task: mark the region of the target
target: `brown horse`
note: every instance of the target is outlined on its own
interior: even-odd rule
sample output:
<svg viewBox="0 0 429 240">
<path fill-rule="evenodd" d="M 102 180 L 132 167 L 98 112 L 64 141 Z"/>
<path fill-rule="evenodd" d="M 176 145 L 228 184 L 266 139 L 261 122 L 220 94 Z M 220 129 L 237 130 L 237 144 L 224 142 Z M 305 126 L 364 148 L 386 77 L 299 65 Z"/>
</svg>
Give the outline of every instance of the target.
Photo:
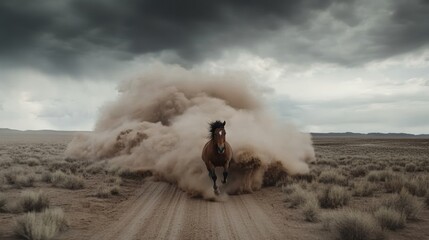
<svg viewBox="0 0 429 240">
<path fill-rule="evenodd" d="M 215 122 L 210 123 L 210 140 L 205 145 L 202 152 L 202 159 L 206 165 L 209 172 L 209 176 L 213 179 L 213 186 L 215 194 L 218 195 L 219 191 L 216 183 L 217 177 L 215 171 L 215 167 L 224 167 L 223 176 L 224 178 L 222 182 L 225 185 L 227 180 L 228 174 L 228 170 L 230 162 L 232 158 L 232 149 L 228 142 L 225 141 L 226 135 L 225 126 L 226 122 L 215 121 Z"/>
</svg>

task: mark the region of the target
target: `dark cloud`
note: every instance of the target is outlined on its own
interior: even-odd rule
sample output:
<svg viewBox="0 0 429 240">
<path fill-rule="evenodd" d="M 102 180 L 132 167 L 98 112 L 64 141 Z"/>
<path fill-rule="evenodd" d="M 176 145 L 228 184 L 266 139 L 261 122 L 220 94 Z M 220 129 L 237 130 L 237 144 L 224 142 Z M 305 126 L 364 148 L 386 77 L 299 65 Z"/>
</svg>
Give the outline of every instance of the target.
<svg viewBox="0 0 429 240">
<path fill-rule="evenodd" d="M 369 43 L 364 45 L 368 49 L 364 49 L 367 54 L 376 58 L 383 58 L 412 51 L 417 50 L 423 47 L 427 47 L 429 42 L 429 1 L 425 0 L 413 0 L 411 1 L 401 0 L 399 1 L 392 1 L 389 9 L 384 9 L 384 11 L 388 11 L 388 18 L 377 25 L 368 31 Z M 368 53 L 372 50 L 372 54 Z"/>
<path fill-rule="evenodd" d="M 422 47 L 429 42 L 429 6 L 428 1 L 421 0 L 386 2 L 385 17 L 363 30 L 357 30 L 368 19 L 362 12 L 380 14 L 362 1 L 322 0 L 288 1 L 278 0 L 265 2 L 256 0 L 212 1 L 185 0 L 181 1 L 153 0 L 129 0 L 119 1 L 107 0 L 29 1 L 24 4 L 19 1 L 5 0 L 0 2 L 0 63 L 4 64 L 33 66 L 51 72 L 55 71 L 76 73 L 90 64 L 103 58 L 109 58 L 120 61 L 129 60 L 144 54 L 161 54 L 166 51 L 174 52 L 182 64 L 191 64 L 205 59 L 219 57 L 222 50 L 236 48 L 243 49 L 259 55 L 268 55 L 282 61 L 327 62 L 349 65 L 354 65 L 414 50 Z M 321 24 L 317 21 L 322 14 L 328 14 L 333 18 L 328 22 Z M 345 30 L 356 31 L 352 38 L 343 38 Z M 333 24 L 343 23 L 345 27 L 338 29 Z M 341 51 L 335 46 L 342 44 Z M 262 43 L 266 47 L 258 47 Z"/>
</svg>

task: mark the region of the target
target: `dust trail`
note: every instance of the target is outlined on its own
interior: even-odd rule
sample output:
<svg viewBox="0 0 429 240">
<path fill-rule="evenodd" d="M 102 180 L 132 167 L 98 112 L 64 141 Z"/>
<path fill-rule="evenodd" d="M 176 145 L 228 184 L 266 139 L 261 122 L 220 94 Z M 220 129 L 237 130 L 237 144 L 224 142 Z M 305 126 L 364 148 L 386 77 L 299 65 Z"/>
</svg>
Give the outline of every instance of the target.
<svg viewBox="0 0 429 240">
<path fill-rule="evenodd" d="M 271 182 L 283 174 L 303 174 L 308 172 L 307 162 L 315 159 L 310 135 L 301 133 L 293 126 L 278 120 L 264 108 L 264 103 L 260 100 L 261 90 L 242 74 L 212 74 L 159 64 L 155 65 L 140 78 L 122 82 L 118 87 L 120 94 L 116 101 L 107 104 L 102 110 L 93 132 L 75 137 L 67 148 L 66 155 L 72 158 L 86 159 L 91 161 L 106 160 L 111 164 L 131 168 L 141 168 L 151 170 L 159 179 L 176 183 L 181 189 L 195 195 L 199 195 L 209 198 L 213 196 L 210 179 L 201 157 L 201 150 L 207 140 L 209 122 L 216 120 L 226 120 L 227 141 L 232 145 L 234 153 L 234 161 L 231 165 L 231 180 L 225 188 L 228 193 L 247 192 L 258 189 L 266 182 Z"/>
</svg>

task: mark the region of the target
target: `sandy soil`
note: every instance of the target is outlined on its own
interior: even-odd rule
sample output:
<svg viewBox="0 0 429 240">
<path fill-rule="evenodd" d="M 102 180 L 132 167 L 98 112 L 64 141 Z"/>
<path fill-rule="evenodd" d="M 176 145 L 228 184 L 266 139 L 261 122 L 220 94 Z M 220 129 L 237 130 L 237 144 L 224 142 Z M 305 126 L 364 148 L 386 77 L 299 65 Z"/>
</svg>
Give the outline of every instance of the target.
<svg viewBox="0 0 429 240">
<path fill-rule="evenodd" d="M 278 192 L 278 189 L 265 190 L 256 195 L 250 194 L 225 197 L 223 202 L 206 201 L 201 199 L 190 198 L 184 193 L 172 185 L 160 182 L 147 181 L 139 190 L 137 197 L 127 204 L 127 208 L 121 216 L 110 225 L 101 227 L 91 239 L 213 239 L 282 239 L 286 236 L 290 239 L 323 239 L 315 234 L 305 233 L 284 227 L 281 214 L 277 214 L 271 204 L 263 203 L 257 198 L 274 190 Z"/>
</svg>

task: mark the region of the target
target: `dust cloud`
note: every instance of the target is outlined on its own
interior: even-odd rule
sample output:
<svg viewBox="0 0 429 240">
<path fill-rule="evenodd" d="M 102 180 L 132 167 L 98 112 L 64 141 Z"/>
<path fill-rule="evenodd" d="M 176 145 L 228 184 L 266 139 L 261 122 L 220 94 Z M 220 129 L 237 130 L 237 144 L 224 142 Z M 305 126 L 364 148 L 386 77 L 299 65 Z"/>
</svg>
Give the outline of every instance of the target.
<svg viewBox="0 0 429 240">
<path fill-rule="evenodd" d="M 201 157 L 202 148 L 208 140 L 208 123 L 215 120 L 226 121 L 226 139 L 231 145 L 234 152 L 229 181 L 223 188 L 225 192 L 232 193 L 250 192 L 258 189 L 265 184 L 272 184 L 280 177 L 285 175 L 306 174 L 309 170 L 307 162 L 314 160 L 314 152 L 310 135 L 300 132 L 293 126 L 278 119 L 266 109 L 262 100 L 263 90 L 247 78 L 246 74 L 234 73 L 215 74 L 194 70 L 188 70 L 175 66 L 169 66 L 158 64 L 145 72 L 142 77 L 122 82 L 118 87 L 119 95 L 115 101 L 108 103 L 102 108 L 94 129 L 91 133 L 76 136 L 70 143 L 66 151 L 67 157 L 92 161 L 107 161 L 110 165 L 133 169 L 149 169 L 157 179 L 177 184 L 183 190 L 191 194 L 209 198 L 213 197 L 212 183 Z"/>
</svg>

